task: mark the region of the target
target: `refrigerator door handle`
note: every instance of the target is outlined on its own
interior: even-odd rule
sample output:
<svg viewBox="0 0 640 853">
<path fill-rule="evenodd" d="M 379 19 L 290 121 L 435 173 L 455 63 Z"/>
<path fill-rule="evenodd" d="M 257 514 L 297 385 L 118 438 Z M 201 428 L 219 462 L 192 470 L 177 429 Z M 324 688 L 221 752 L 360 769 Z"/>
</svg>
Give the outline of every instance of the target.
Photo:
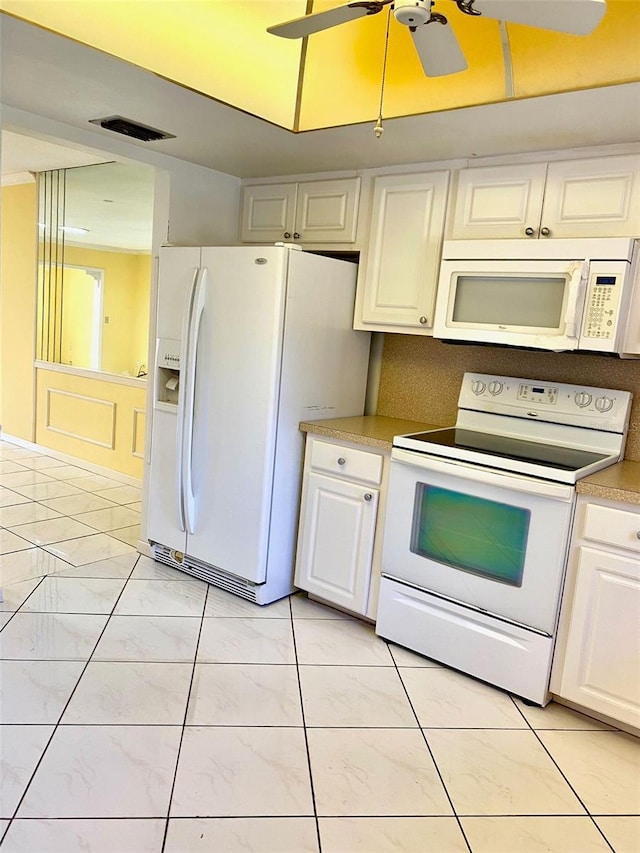
<svg viewBox="0 0 640 853">
<path fill-rule="evenodd" d="M 199 268 L 194 268 L 193 278 L 183 316 L 182 328 L 180 362 L 181 372 L 181 380 L 179 386 L 176 431 L 176 486 L 178 509 L 178 526 L 183 533 L 186 529 L 186 518 L 184 500 L 184 481 L 183 438 L 184 430 L 187 384 L 187 373 L 186 369 L 190 344 L 189 333 L 193 308 L 195 291 L 198 279 Z"/>
<path fill-rule="evenodd" d="M 198 272 L 190 315 L 188 335 L 187 361 L 185 366 L 186 380 L 185 403 L 183 415 L 182 444 L 182 461 L 183 503 L 186 528 L 188 534 L 195 534 L 196 512 L 196 500 L 193 488 L 192 447 L 193 443 L 193 428 L 195 399 L 197 346 L 204 309 L 206 289 L 207 268 L 202 267 Z"/>
</svg>

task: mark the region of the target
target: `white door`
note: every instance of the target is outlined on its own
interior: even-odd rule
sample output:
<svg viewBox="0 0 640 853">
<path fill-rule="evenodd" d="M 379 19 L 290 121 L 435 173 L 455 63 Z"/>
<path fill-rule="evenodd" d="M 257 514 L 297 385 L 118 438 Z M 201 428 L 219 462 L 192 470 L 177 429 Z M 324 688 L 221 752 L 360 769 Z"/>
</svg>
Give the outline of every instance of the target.
<svg viewBox="0 0 640 853">
<path fill-rule="evenodd" d="M 359 295 L 360 322 L 356 328 L 374 329 L 380 326 L 388 330 L 430 334 L 433 326 L 435 297 L 445 213 L 448 172 L 435 172 L 422 174 L 383 176 L 375 179 L 373 203 L 373 218 L 370 232 L 364 284 Z"/>
<path fill-rule="evenodd" d="M 512 238 L 538 237 L 541 211 L 545 184 L 546 163 L 497 167 L 475 168 L 459 171 L 451 235 L 451 239 Z"/>
<path fill-rule="evenodd" d="M 566 651 L 562 667 L 562 678 L 558 692 L 563 697 L 618 720 L 636 726 L 640 725 L 640 629 L 640 562 L 632 557 L 628 558 L 583 546 L 579 552 Z"/>
<path fill-rule="evenodd" d="M 181 507 L 179 467 L 178 428 L 178 407 L 162 401 L 167 397 L 161 383 L 167 382 L 167 374 L 157 365 L 155 369 L 153 395 L 154 399 L 149 486 L 149 501 L 147 535 L 150 540 L 182 552 L 186 549 L 186 533 Z M 182 337 L 184 325 L 200 261 L 200 247 L 161 248 L 158 279 L 157 332 L 158 340 L 180 341 L 184 352 Z M 179 379 L 182 384 L 183 375 L 181 370 Z"/>
<path fill-rule="evenodd" d="M 291 239 L 293 235 L 296 197 L 296 183 L 276 184 L 245 186 L 243 192 L 241 230 L 240 239 L 244 242 L 262 242 L 266 243 Z"/>
<path fill-rule="evenodd" d="M 637 236 L 640 232 L 640 155 L 626 155 L 618 157 L 611 157 L 559 162 L 549 164 L 541 221 L 541 225 L 551 237 L 576 237 Z"/>
<path fill-rule="evenodd" d="M 366 612 L 371 573 L 371 567 L 379 491 L 352 482 L 310 473 L 307 478 L 301 524 L 295 584 L 324 599 L 361 614 Z"/>
<path fill-rule="evenodd" d="M 195 506 L 194 532 L 188 536 L 187 554 L 257 584 L 265 579 L 276 435 L 286 279 L 287 249 L 272 247 L 223 247 L 202 249 L 202 266 L 206 271 L 203 312 L 197 334 L 197 356 L 193 418 L 193 446 L 190 460 Z"/>
<path fill-rule="evenodd" d="M 383 574 L 549 634 L 555 630 L 574 504 L 573 487 L 451 461 L 422 457 L 418 454 L 393 450 L 383 553 Z"/>
<path fill-rule="evenodd" d="M 298 184 L 295 221 L 294 239 L 302 243 L 350 243 L 355 242 L 360 182 L 359 178 L 304 182 Z"/>
</svg>

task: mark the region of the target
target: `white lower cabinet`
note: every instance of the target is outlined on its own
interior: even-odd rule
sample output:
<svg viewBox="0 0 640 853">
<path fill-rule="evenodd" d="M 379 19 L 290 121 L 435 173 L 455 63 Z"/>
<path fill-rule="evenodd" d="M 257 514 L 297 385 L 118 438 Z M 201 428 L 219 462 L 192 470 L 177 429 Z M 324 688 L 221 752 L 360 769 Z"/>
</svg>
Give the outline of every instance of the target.
<svg viewBox="0 0 640 853">
<path fill-rule="evenodd" d="M 377 552 L 376 543 L 377 523 L 382 491 L 385 455 L 356 445 L 331 442 L 309 437 L 306 450 L 295 577 L 295 585 L 316 597 L 359 615 L 374 617 L 379 581 L 379 571 L 372 579 L 372 570 Z"/>
<path fill-rule="evenodd" d="M 552 676 L 551 690 L 560 697 L 618 722 L 640 729 L 640 506 L 590 500 L 580 495 L 561 617 L 561 623 Z"/>
</svg>

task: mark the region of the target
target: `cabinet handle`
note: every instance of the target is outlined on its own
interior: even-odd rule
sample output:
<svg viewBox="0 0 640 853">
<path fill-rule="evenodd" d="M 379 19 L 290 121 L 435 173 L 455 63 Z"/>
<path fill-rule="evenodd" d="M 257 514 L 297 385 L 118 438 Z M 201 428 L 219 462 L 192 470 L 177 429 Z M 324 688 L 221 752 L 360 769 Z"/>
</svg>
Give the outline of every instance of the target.
<svg viewBox="0 0 640 853">
<path fill-rule="evenodd" d="M 535 235 L 535 229 L 531 227 L 527 227 L 524 232 L 526 236 L 531 237 Z"/>
<path fill-rule="evenodd" d="M 419 320 L 420 324 L 425 325 L 428 323 L 428 320 L 426 316 L 420 316 Z"/>
<path fill-rule="evenodd" d="M 542 227 L 540 230 L 540 234 L 545 237 L 547 237 L 551 235 L 551 230 L 547 227 Z"/>
<path fill-rule="evenodd" d="M 344 465 L 346 461 L 345 458 L 341 457 L 340 456 L 337 460 L 337 464 L 341 466 L 343 466 Z"/>
<path fill-rule="evenodd" d="M 287 239 L 291 238 L 291 233 L 287 231 L 285 231 L 283 236 Z"/>
<path fill-rule="evenodd" d="M 300 239 L 301 236 L 300 233 L 296 232 L 295 231 L 293 235 L 294 239 Z"/>
<path fill-rule="evenodd" d="M 364 500 L 368 502 L 372 500 L 373 496 L 371 493 L 365 493 L 364 496 Z"/>
</svg>

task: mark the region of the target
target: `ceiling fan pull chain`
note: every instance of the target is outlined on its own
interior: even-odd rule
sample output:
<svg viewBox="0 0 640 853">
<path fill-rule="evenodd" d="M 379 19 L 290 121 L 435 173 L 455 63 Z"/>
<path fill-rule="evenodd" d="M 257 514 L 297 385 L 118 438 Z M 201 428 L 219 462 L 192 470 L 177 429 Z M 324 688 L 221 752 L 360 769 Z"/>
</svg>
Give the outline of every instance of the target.
<svg viewBox="0 0 640 853">
<path fill-rule="evenodd" d="M 391 6 L 388 11 L 383 61 L 381 87 L 378 118 L 374 130 L 376 138 L 380 139 L 384 131 L 382 121 L 383 123 L 383 102 L 385 82 L 388 51 L 389 35 L 391 12 Z"/>
</svg>

